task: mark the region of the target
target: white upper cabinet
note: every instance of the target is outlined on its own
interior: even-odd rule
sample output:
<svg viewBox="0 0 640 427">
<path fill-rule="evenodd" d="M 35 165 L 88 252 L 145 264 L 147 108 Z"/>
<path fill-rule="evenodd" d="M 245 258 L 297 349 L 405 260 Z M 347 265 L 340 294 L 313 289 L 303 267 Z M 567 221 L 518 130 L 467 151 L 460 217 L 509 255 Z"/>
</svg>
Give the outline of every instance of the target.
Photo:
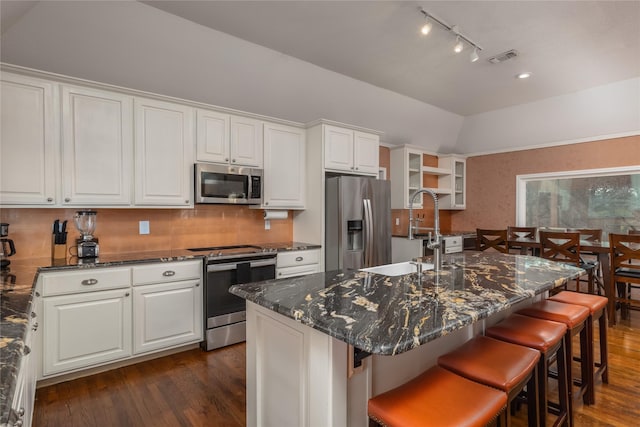
<svg viewBox="0 0 640 427">
<path fill-rule="evenodd" d="M 264 128 L 264 167 L 263 208 L 272 208 L 305 209 L 305 130 L 289 126 L 265 123 Z"/>
<path fill-rule="evenodd" d="M 3 72 L 1 77 L 0 166 L 0 203 L 22 205 L 54 205 L 56 201 L 56 162 L 59 157 L 59 142 L 57 88 L 53 82 Z"/>
<path fill-rule="evenodd" d="M 258 120 L 237 116 L 232 116 L 231 120 L 230 163 L 234 165 L 240 165 L 258 167 L 263 167 L 263 122 Z"/>
<path fill-rule="evenodd" d="M 260 168 L 263 164 L 263 122 L 253 119 L 221 113 L 209 110 L 198 109 L 197 114 L 196 155 L 197 161 L 217 163 Z"/>
<path fill-rule="evenodd" d="M 133 143 L 133 97 L 111 92 L 71 86 L 62 86 L 62 125 L 63 130 L 62 149 L 62 181 L 63 205 L 131 205 Z"/>
<path fill-rule="evenodd" d="M 366 174 L 378 175 L 379 167 L 379 136 L 362 132 L 356 131 L 354 133 L 354 165 L 356 172 Z"/>
<path fill-rule="evenodd" d="M 180 104 L 140 98 L 136 98 L 134 103 L 135 119 L 135 205 L 171 206 L 188 206 L 192 204 L 192 196 L 194 133 L 194 109 Z"/>
<path fill-rule="evenodd" d="M 197 144 L 196 157 L 198 161 L 206 162 L 229 163 L 230 159 L 230 115 L 208 110 L 197 109 L 197 131 L 196 138 Z"/>
<path fill-rule="evenodd" d="M 438 158 L 438 163 L 440 168 L 445 168 L 450 170 L 450 174 L 439 178 L 439 187 L 449 188 L 450 192 L 440 197 L 441 209 L 462 210 L 466 209 L 466 158 L 457 156 L 446 156 Z"/>
<path fill-rule="evenodd" d="M 379 135 L 361 132 L 330 125 L 323 125 L 324 154 L 324 166 L 326 170 L 354 173 L 352 174 L 374 175 L 378 175 L 379 151 Z"/>
</svg>

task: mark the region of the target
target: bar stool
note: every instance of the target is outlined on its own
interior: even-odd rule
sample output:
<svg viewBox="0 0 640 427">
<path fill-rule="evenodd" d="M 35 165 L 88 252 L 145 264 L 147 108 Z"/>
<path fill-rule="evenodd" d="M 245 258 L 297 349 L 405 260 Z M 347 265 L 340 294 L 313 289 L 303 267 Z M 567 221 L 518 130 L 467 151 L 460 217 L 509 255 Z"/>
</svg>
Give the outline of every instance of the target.
<svg viewBox="0 0 640 427">
<path fill-rule="evenodd" d="M 499 417 L 500 425 L 504 425 L 504 409 L 507 403 L 507 394 L 501 391 L 469 380 L 438 366 L 434 366 L 417 377 L 398 387 L 369 399 L 368 406 L 368 415 L 370 419 L 370 425 L 380 425 L 392 427 L 421 426 L 445 427 L 450 426 L 485 426 Z"/>
<path fill-rule="evenodd" d="M 567 362 L 565 355 L 564 339 L 566 334 L 567 328 L 565 324 L 517 314 L 513 314 L 494 326 L 487 328 L 485 332 L 486 336 L 535 349 L 541 353 L 541 357 L 538 363 L 539 417 L 541 426 L 546 426 L 546 415 L 549 410 L 548 388 L 547 384 L 548 378 L 548 367 L 554 355 L 557 355 L 558 375 L 558 404 L 554 406 L 554 414 L 557 415 L 554 426 L 562 425 L 566 422 L 572 426 L 572 415 L 569 411 L 568 399 Z"/>
<path fill-rule="evenodd" d="M 591 380 L 591 386 L 587 391 L 590 404 L 595 404 L 595 378 L 600 374 L 603 383 L 608 384 L 608 355 L 607 332 L 607 310 L 608 298 L 600 296 L 567 291 L 563 291 L 549 298 L 551 300 L 564 303 L 580 305 L 588 308 L 591 313 L 587 322 L 587 332 L 589 336 L 589 340 L 593 343 L 594 338 L 593 327 L 593 321 L 598 320 L 599 329 L 600 361 L 599 363 L 595 361 L 594 348 L 592 343 L 592 352 L 590 356 L 592 363 L 590 366 L 589 377 Z"/>
<path fill-rule="evenodd" d="M 537 368 L 540 357 L 540 352 L 534 349 L 483 336 L 479 336 L 468 341 L 453 351 L 438 357 L 438 365 L 466 378 L 503 391 L 507 394 L 509 405 L 527 385 L 528 426 L 539 426 L 538 379 Z M 507 426 L 511 426 L 511 411 L 506 410 Z"/>
<path fill-rule="evenodd" d="M 572 341 L 573 336 L 580 334 L 581 376 L 583 382 L 589 382 L 589 372 L 588 367 L 591 362 L 590 357 L 592 353 L 592 343 L 589 339 L 586 326 L 590 313 L 589 309 L 580 305 L 563 303 L 555 301 L 551 301 L 547 299 L 535 303 L 530 306 L 520 310 L 516 313 L 529 316 L 562 323 L 566 325 L 567 329 L 564 340 L 565 346 L 565 355 L 567 370 L 567 380 L 569 413 L 573 414 L 573 382 L 571 365 L 573 360 Z M 586 387 L 581 386 L 577 397 L 582 396 L 585 404 L 589 404 L 589 400 L 586 394 L 586 390 L 590 384 L 586 384 Z"/>
</svg>

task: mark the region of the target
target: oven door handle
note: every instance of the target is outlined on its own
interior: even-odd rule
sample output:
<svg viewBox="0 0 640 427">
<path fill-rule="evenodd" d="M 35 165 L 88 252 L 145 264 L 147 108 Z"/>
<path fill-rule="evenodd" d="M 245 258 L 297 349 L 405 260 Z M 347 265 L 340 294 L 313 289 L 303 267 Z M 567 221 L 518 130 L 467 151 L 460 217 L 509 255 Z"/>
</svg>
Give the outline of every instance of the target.
<svg viewBox="0 0 640 427">
<path fill-rule="evenodd" d="M 238 262 L 230 262 L 232 263 L 210 264 L 207 265 L 207 272 L 216 272 L 233 270 L 237 269 Z M 250 262 L 250 268 L 258 267 L 267 266 L 276 264 L 275 258 L 271 259 L 254 261 Z"/>
</svg>

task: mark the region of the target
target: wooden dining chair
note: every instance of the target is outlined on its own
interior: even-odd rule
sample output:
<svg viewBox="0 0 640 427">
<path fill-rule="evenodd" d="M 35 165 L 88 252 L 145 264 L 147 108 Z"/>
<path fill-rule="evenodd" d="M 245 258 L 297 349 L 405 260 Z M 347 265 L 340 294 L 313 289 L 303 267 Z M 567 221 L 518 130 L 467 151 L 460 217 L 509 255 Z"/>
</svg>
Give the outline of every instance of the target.
<svg viewBox="0 0 640 427">
<path fill-rule="evenodd" d="M 476 239 L 476 250 L 481 251 L 492 249 L 504 253 L 509 253 L 509 249 L 507 237 L 507 229 L 500 230 L 480 229 L 476 229 L 477 238 Z"/>
<path fill-rule="evenodd" d="M 590 263 L 595 265 L 594 275 L 594 279 L 597 289 L 598 294 L 607 294 L 604 291 L 604 285 L 602 267 L 598 261 L 598 253 L 581 251 L 581 257 L 583 261 L 586 260 Z M 583 241 L 602 242 L 602 229 L 576 228 L 568 228 L 567 232 L 578 232 L 580 235 L 580 240 Z M 586 280 L 582 279 L 583 283 Z"/>
<path fill-rule="evenodd" d="M 522 238 L 535 240 L 538 232 L 537 227 L 521 227 L 509 226 L 507 229 L 507 240 L 511 240 L 519 238 Z M 518 253 L 525 254 L 529 248 L 516 245 L 509 244 L 509 250 L 517 249 Z M 535 254 L 535 248 L 531 248 L 532 250 L 532 254 Z"/>
<path fill-rule="evenodd" d="M 640 300 L 636 300 L 632 299 L 630 293 L 632 284 L 640 285 L 640 234 L 617 234 L 611 233 L 609 236 L 611 268 L 611 287 L 617 287 L 617 293 L 613 288 L 611 294 L 614 295 L 616 306 L 620 303 L 621 311 L 621 315 L 624 320 L 627 316 L 627 310 L 633 308 L 640 309 Z M 613 317 L 615 323 L 616 316 Z M 634 286 L 635 289 L 640 286 Z"/>
<path fill-rule="evenodd" d="M 587 273 L 587 293 L 594 293 L 594 272 L 596 265 L 586 262 L 581 259 L 580 248 L 580 234 L 577 232 L 558 232 L 540 231 L 540 256 L 546 259 L 574 265 L 584 269 Z M 576 291 L 580 292 L 580 278 L 576 278 Z"/>
</svg>

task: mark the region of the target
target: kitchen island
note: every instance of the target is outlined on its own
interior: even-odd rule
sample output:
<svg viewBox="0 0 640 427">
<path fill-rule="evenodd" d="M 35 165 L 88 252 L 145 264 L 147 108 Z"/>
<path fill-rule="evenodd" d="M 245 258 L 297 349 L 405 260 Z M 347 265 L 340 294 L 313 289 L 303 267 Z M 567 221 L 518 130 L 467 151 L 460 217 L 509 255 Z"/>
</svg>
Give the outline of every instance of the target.
<svg viewBox="0 0 640 427">
<path fill-rule="evenodd" d="M 520 305 L 525 305 L 549 290 L 579 276 L 583 272 L 579 268 L 528 256 L 468 252 L 445 257 L 445 266 L 441 272 L 426 271 L 394 277 L 357 271 L 335 271 L 294 278 L 233 286 L 230 292 L 247 299 L 247 425 L 346 426 L 367 426 L 366 406 L 368 398 L 405 382 L 434 364 L 438 356 L 458 346 L 473 336 L 483 332 L 485 323 L 494 323 Z M 360 360 L 367 353 L 374 355 Z"/>
</svg>

